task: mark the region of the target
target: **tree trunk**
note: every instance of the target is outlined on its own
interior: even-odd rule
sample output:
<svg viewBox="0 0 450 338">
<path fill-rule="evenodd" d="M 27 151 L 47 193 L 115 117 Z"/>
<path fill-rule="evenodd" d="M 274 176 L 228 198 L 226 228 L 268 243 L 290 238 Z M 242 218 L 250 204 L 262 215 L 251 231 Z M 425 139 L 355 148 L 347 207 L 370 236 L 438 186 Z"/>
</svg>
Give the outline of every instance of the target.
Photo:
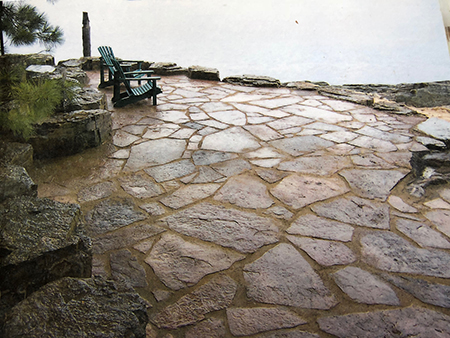
<svg viewBox="0 0 450 338">
<path fill-rule="evenodd" d="M 83 12 L 83 16 L 82 25 L 83 25 L 82 30 L 83 50 L 83 56 L 85 57 L 89 57 L 91 56 L 91 52 L 90 31 L 90 27 L 88 14 L 87 12 Z"/>
</svg>

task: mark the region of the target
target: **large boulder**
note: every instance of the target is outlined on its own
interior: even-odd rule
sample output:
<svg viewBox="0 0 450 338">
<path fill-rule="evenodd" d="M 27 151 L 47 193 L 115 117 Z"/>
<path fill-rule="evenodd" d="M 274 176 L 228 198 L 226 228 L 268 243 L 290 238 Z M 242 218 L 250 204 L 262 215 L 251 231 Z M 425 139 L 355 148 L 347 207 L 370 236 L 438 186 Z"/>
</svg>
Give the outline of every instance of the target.
<svg viewBox="0 0 450 338">
<path fill-rule="evenodd" d="M 4 312 L 42 286 L 48 283 L 63 277 L 90 277 L 92 265 L 91 243 L 89 238 L 84 235 L 84 226 L 79 205 L 73 204 L 65 204 L 48 199 L 40 199 L 36 197 L 22 196 L 10 199 L 0 205 L 0 321 Z"/>
<path fill-rule="evenodd" d="M 120 338 L 124 337 L 145 338 L 146 334 L 145 329 L 148 321 L 147 312 L 147 303 L 130 287 L 122 282 L 106 280 L 100 277 L 87 279 L 65 278 L 46 285 L 26 299 L 15 306 L 8 314 L 2 333 L 0 329 L 0 336 L 9 338 L 20 337 L 38 338 L 43 337 L 99 337 Z"/>
<path fill-rule="evenodd" d="M 93 110 L 79 110 L 61 114 L 57 114 L 43 122 L 39 124 L 35 125 L 35 134 L 28 141 L 33 147 L 36 158 L 51 158 L 61 156 L 66 156 L 80 152 L 85 149 L 99 146 L 104 142 L 110 139 L 112 130 L 112 121 L 110 112 L 102 109 L 97 109 Z"/>
<path fill-rule="evenodd" d="M 213 81 L 220 81 L 220 78 L 218 69 L 214 68 L 210 68 L 199 66 L 192 66 L 188 68 L 188 77 L 192 79 L 208 80 Z"/>
<path fill-rule="evenodd" d="M 9 198 L 21 196 L 30 196 L 37 197 L 37 186 L 32 180 L 24 168 L 20 166 L 10 165 L 0 166 L 0 203 Z"/>
<path fill-rule="evenodd" d="M 5 165 L 10 164 L 24 167 L 28 169 L 32 167 L 33 161 L 33 147 L 29 144 L 14 142 L 0 142 L 0 165 Z"/>
</svg>

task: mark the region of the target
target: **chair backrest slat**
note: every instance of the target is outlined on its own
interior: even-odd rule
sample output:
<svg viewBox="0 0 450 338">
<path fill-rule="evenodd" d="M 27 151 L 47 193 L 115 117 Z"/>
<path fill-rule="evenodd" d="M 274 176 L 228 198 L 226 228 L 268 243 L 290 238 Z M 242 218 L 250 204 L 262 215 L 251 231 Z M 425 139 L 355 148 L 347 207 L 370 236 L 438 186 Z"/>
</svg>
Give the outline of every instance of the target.
<svg viewBox="0 0 450 338">
<path fill-rule="evenodd" d="M 114 71 L 115 73 L 117 67 L 114 65 L 112 60 L 115 60 L 115 57 L 112 48 L 108 46 L 99 46 L 98 49 L 104 61 L 112 73 L 114 74 Z"/>
<path fill-rule="evenodd" d="M 115 58 L 111 59 L 112 64 L 115 69 L 117 73 L 113 76 L 118 76 L 124 84 L 128 93 L 131 94 L 132 92 L 131 86 L 129 80 L 126 80 L 125 75 L 118 61 Z"/>
</svg>

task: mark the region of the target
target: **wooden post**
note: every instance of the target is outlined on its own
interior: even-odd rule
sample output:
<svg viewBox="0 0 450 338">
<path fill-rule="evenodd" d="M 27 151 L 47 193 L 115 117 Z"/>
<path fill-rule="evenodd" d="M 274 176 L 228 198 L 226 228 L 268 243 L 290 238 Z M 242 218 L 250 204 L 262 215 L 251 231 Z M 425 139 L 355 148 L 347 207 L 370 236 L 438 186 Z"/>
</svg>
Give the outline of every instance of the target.
<svg viewBox="0 0 450 338">
<path fill-rule="evenodd" d="M 83 50 L 83 56 L 85 57 L 89 57 L 91 56 L 91 52 L 90 31 L 90 27 L 88 14 L 87 12 L 83 12 L 82 29 Z"/>
<path fill-rule="evenodd" d="M 5 55 L 4 41 L 3 38 L 3 31 L 2 18 L 4 10 L 3 9 L 3 1 L 0 1 L 0 35 L 1 55 Z"/>
</svg>

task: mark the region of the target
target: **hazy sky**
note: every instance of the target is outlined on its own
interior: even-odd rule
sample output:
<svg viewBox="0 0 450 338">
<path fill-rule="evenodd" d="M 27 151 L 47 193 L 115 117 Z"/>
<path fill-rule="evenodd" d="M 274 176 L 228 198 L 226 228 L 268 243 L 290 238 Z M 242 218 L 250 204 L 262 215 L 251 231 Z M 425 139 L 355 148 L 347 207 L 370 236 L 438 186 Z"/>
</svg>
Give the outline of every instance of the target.
<svg viewBox="0 0 450 338">
<path fill-rule="evenodd" d="M 98 55 L 96 49 L 98 45 L 109 45 L 113 47 L 117 56 L 124 58 L 136 58 L 152 61 L 171 61 L 185 67 L 196 64 L 218 68 L 223 76 L 243 74 L 269 75 L 284 81 L 297 80 L 326 81 L 332 83 L 391 83 L 445 80 L 450 78 L 450 62 L 439 4 L 439 0 L 217 0 L 79 0 L 75 1 L 59 0 L 53 5 L 44 0 L 31 0 L 27 2 L 46 12 L 51 23 L 63 27 L 67 43 L 55 50 L 56 60 L 81 57 L 81 27 L 82 11 L 88 11 L 90 17 L 93 55 Z"/>
</svg>

